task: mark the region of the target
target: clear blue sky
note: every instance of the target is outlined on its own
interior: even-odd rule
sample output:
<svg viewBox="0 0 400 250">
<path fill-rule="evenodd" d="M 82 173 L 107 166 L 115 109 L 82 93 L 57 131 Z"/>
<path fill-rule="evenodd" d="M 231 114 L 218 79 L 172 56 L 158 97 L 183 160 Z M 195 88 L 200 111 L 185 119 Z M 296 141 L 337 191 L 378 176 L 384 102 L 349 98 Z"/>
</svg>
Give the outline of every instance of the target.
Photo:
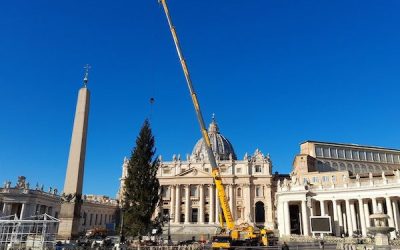
<svg viewBox="0 0 400 250">
<path fill-rule="evenodd" d="M 394 1 L 244 1 L 195 1 L 169 0 L 170 8 L 195 85 L 207 124 L 215 111 L 221 131 L 232 143 L 240 160 L 246 152 L 253 153 L 257 147 L 264 153 L 270 153 L 276 172 L 289 173 L 294 155 L 299 151 L 299 143 L 306 140 L 316 140 L 373 145 L 400 149 L 399 119 L 400 63 L 400 1 Z M 151 121 L 156 139 L 158 153 L 169 161 L 174 153 L 184 155 L 190 152 L 200 135 L 191 102 L 163 11 L 156 0 L 136 1 L 25 1 L 2 1 L 0 10 L 0 181 L 11 179 L 14 184 L 18 175 L 25 175 L 33 186 L 37 182 L 63 188 L 77 94 L 83 75 L 83 66 L 87 63 L 92 65 L 89 85 L 91 97 L 84 192 L 115 196 L 118 188 L 123 156 L 129 156 L 143 120 L 150 115 L 149 97 L 156 98 Z"/>
</svg>

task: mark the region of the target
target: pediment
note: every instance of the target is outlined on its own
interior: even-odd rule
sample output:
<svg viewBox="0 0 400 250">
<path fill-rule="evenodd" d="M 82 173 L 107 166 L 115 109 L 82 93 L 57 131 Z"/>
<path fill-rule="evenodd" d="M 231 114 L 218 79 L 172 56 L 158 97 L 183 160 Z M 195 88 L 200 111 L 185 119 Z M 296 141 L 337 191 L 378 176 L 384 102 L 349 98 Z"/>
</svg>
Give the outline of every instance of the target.
<svg viewBox="0 0 400 250">
<path fill-rule="evenodd" d="M 196 168 L 191 168 L 185 171 L 180 173 L 181 174 L 176 175 L 176 177 L 191 177 L 195 178 L 202 177 L 211 177 L 211 173 L 206 172 L 202 170 L 200 170 Z"/>
</svg>

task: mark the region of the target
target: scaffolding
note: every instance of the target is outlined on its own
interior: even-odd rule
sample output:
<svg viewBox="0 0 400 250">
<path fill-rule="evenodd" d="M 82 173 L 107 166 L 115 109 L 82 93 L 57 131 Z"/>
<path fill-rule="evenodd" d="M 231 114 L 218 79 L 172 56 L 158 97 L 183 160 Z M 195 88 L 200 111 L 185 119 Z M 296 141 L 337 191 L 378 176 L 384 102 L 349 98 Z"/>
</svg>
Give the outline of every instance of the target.
<svg viewBox="0 0 400 250">
<path fill-rule="evenodd" d="M 0 250 L 19 249 L 52 249 L 54 248 L 59 222 L 59 220 L 47 214 L 43 214 L 41 215 L 37 215 L 26 218 L 20 219 L 15 215 L 0 217 Z"/>
</svg>

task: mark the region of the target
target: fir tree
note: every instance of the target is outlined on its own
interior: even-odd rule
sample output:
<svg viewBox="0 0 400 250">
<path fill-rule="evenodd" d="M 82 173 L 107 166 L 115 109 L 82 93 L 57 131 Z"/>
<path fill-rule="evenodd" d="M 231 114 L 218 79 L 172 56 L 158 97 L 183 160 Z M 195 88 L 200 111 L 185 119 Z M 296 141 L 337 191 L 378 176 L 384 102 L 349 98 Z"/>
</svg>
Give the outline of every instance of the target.
<svg viewBox="0 0 400 250">
<path fill-rule="evenodd" d="M 136 140 L 136 145 L 132 151 L 128 166 L 128 175 L 125 181 L 125 188 L 123 208 L 124 208 L 124 230 L 126 234 L 133 236 L 142 235 L 146 235 L 152 228 L 157 227 L 157 219 L 152 222 L 152 216 L 160 200 L 160 185 L 156 175 L 159 165 L 159 161 L 154 157 L 156 149 L 155 148 L 155 140 L 148 120 L 146 119 Z"/>
</svg>

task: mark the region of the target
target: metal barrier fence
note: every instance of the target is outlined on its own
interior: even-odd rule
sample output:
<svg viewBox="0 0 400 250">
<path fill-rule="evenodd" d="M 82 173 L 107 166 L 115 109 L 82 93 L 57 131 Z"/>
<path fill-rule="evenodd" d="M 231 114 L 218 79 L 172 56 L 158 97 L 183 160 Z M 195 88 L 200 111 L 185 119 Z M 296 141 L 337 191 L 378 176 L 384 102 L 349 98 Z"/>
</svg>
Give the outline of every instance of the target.
<svg viewBox="0 0 400 250">
<path fill-rule="evenodd" d="M 58 228 L 59 220 L 46 214 L 20 219 L 15 215 L 0 217 L 0 250 L 17 249 L 29 249 L 33 250 L 40 249 L 51 249 L 54 247 L 56 234 Z"/>
</svg>

